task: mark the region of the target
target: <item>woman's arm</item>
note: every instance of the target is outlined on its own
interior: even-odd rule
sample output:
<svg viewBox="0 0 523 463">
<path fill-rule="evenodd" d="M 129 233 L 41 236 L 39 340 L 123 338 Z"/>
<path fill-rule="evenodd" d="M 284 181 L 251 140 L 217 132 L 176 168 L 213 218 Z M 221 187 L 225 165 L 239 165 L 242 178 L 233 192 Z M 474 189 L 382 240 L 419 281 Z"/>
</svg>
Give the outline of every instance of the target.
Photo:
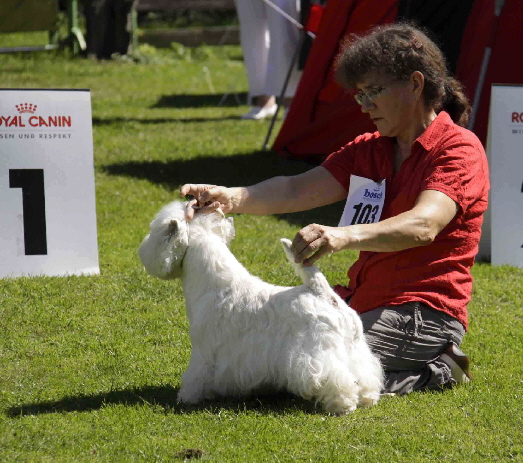
<svg viewBox="0 0 523 463">
<path fill-rule="evenodd" d="M 425 190 L 419 196 L 414 207 L 406 212 L 374 224 L 365 224 L 342 227 L 330 227 L 314 224 L 309 225 L 298 232 L 293 241 L 292 249 L 296 257 L 296 262 L 302 262 L 306 265 L 310 265 L 324 255 L 346 249 L 353 249 L 363 251 L 385 252 L 398 251 L 414 247 L 427 245 L 433 242 L 438 233 L 453 219 L 458 210 L 458 206 L 450 197 L 436 190 Z"/>
<path fill-rule="evenodd" d="M 324 167 L 316 167 L 302 174 L 291 176 L 278 176 L 248 187 L 238 187 L 230 188 L 212 185 L 199 185 L 187 184 L 182 186 L 180 192 L 182 196 L 189 194 L 194 196 L 204 213 L 221 208 L 224 213 L 247 213 L 259 215 L 277 214 L 301 211 L 333 203 L 345 198 L 347 193 L 335 178 Z"/>
</svg>

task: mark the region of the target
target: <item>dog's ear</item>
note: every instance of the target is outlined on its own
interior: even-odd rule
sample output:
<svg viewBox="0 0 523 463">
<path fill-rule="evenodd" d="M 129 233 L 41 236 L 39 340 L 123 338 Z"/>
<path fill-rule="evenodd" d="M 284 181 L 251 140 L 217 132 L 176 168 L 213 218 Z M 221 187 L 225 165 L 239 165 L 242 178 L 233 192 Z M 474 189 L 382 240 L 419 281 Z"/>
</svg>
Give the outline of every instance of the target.
<svg viewBox="0 0 523 463">
<path fill-rule="evenodd" d="M 168 227 L 169 233 L 170 234 L 172 235 L 178 233 L 179 226 L 178 221 L 179 220 L 173 219 L 170 222 Z"/>
</svg>

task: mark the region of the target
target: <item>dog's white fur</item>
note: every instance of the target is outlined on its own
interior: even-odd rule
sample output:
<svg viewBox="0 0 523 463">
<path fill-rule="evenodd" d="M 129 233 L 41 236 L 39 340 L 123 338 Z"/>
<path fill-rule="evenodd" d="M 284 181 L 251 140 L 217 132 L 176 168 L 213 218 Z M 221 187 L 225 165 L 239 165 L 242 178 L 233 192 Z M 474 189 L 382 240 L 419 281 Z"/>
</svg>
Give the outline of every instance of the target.
<svg viewBox="0 0 523 463">
<path fill-rule="evenodd" d="M 380 363 L 367 346 L 359 316 L 332 290 L 323 274 L 315 266 L 307 267 L 294 263 L 289 240 L 281 239 L 287 257 L 305 284 L 297 287 L 283 287 L 269 284 L 250 274 L 236 259 L 227 246 L 235 234 L 232 220 L 216 213 L 196 215 L 190 223 L 185 220 L 185 203 L 173 202 L 162 209 L 150 225 L 150 232 L 139 247 L 139 257 L 150 275 L 163 279 L 181 278 L 189 321 L 192 352 L 189 367 L 183 375 L 178 401 L 195 403 L 218 396 L 242 396 L 260 389 L 285 389 L 306 399 L 314 399 L 322 404 L 327 412 L 340 415 L 354 411 L 358 405 L 373 405 L 379 400 L 383 375 Z"/>
</svg>

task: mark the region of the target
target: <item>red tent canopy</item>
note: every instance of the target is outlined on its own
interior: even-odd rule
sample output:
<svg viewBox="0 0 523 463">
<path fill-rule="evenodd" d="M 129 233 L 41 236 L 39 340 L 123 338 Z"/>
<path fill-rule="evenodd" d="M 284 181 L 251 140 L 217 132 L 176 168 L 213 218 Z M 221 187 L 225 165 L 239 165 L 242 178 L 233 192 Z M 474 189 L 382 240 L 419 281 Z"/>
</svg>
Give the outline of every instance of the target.
<svg viewBox="0 0 523 463">
<path fill-rule="evenodd" d="M 373 25 L 393 22 L 397 13 L 397 0 L 328 0 L 315 41 L 308 58 L 300 83 L 285 121 L 272 148 L 283 155 L 293 157 L 324 156 L 338 149 L 361 133 L 374 130 L 369 118 L 362 114 L 359 107 L 352 96 L 333 80 L 333 66 L 344 39 L 349 33 L 363 33 Z"/>
<path fill-rule="evenodd" d="M 477 91 L 479 94 L 477 112 L 474 116 L 474 124 L 471 128 L 485 145 L 488 131 L 488 124 L 492 84 L 523 84 L 523 63 L 520 57 L 523 46 L 523 35 L 520 28 L 523 23 L 523 3 L 519 0 L 476 0 L 465 29 L 461 46 L 461 52 L 456 71 L 456 77 L 464 84 L 467 95 L 473 105 Z M 487 65 L 483 84 L 479 90 L 481 70 L 483 62 Z M 485 56 L 489 56 L 485 51 L 488 46 L 490 50 L 490 59 L 486 63 Z M 499 8 L 499 18 L 495 14 L 496 3 Z"/>
<path fill-rule="evenodd" d="M 334 82 L 333 73 L 334 64 L 344 39 L 351 33 L 361 34 L 375 25 L 389 23 L 397 19 L 399 0 L 328 0 L 317 35 L 288 115 L 273 145 L 273 149 L 283 156 L 297 158 L 308 158 L 319 161 L 355 138 L 359 134 L 376 130 L 366 114 L 362 114 L 352 95 Z M 456 77 L 464 84 L 467 95 L 472 104 L 480 77 L 486 47 L 491 47 L 491 53 L 475 117 L 474 131 L 485 144 L 486 138 L 490 100 L 491 83 L 523 83 L 523 64 L 515 58 L 517 50 L 523 50 L 523 36 L 518 29 L 523 22 L 523 3 L 519 0 L 505 0 L 499 19 L 495 14 L 496 3 L 501 6 L 500 0 L 475 0 L 464 28 L 460 52 L 456 67 Z"/>
</svg>

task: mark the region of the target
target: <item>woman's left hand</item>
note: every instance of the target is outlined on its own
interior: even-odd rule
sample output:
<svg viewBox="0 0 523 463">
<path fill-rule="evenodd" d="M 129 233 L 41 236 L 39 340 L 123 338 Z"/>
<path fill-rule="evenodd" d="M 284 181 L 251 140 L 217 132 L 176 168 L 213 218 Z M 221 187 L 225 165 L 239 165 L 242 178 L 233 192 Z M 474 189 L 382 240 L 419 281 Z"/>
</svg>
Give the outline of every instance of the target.
<svg viewBox="0 0 523 463">
<path fill-rule="evenodd" d="M 329 255 L 344 249 L 352 240 L 350 232 L 350 227 L 332 227 L 316 224 L 312 224 L 305 227 L 298 232 L 293 240 L 291 248 L 295 256 L 295 263 L 301 263 L 306 266 L 310 266 L 324 255 Z"/>
<path fill-rule="evenodd" d="M 343 227 L 331 227 L 315 224 L 309 225 L 298 232 L 293 241 L 291 248 L 295 256 L 295 262 L 308 266 L 312 264 L 324 255 L 333 253 L 345 249 L 352 249 L 360 251 L 381 252 L 395 252 L 420 246 L 430 245 L 443 228 L 447 226 L 457 213 L 459 208 L 458 204 L 445 194 L 436 190 L 423 190 L 418 197 L 415 206 L 410 210 L 376 223 L 368 224 L 359 224 Z"/>
</svg>

